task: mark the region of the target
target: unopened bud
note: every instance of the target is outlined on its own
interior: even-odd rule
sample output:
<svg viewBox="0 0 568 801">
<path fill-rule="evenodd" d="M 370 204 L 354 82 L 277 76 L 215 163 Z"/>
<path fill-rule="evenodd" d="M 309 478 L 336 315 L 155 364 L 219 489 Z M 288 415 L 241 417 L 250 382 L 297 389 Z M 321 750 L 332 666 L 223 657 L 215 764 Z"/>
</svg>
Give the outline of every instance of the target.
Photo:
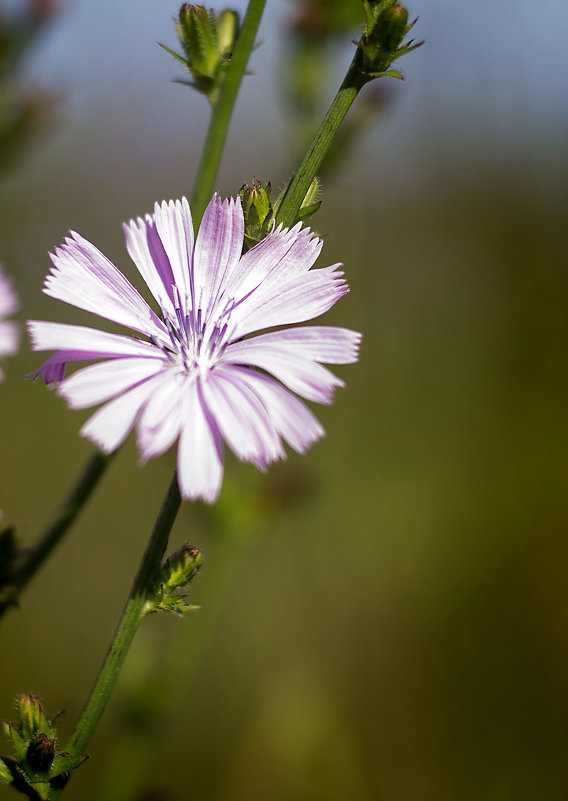
<svg viewBox="0 0 568 801">
<path fill-rule="evenodd" d="M 194 546 L 185 544 L 180 550 L 167 559 L 160 572 L 159 582 L 165 592 L 171 592 L 184 587 L 188 585 L 194 577 L 198 571 L 202 560 L 202 554 L 200 550 Z"/>
<path fill-rule="evenodd" d="M 264 185 L 259 179 L 254 178 L 250 183 L 243 185 L 239 191 L 242 204 L 245 223 L 245 240 L 248 247 L 252 247 L 266 237 L 273 225 L 274 213 L 270 195 L 271 184 Z"/>
<path fill-rule="evenodd" d="M 182 56 L 164 45 L 161 46 L 175 58 L 186 66 L 193 78 L 193 86 L 212 100 L 217 94 L 224 69 L 231 55 L 234 44 L 239 31 L 239 17 L 236 11 L 225 9 L 217 14 L 212 10 L 200 5 L 185 3 L 181 6 L 176 24 L 179 39 L 183 52 Z"/>
<path fill-rule="evenodd" d="M 44 713 L 40 699 L 36 695 L 29 693 L 25 693 L 18 698 L 17 705 L 20 735 L 25 739 L 29 739 L 38 733 L 47 734 L 50 730 L 48 721 Z"/>
<path fill-rule="evenodd" d="M 403 42 L 404 38 L 415 23 L 408 24 L 408 13 L 405 8 L 394 0 L 363 0 L 366 22 L 364 33 L 359 44 L 360 50 L 362 76 L 367 80 L 384 75 L 389 75 L 401 78 L 402 74 L 397 70 L 390 70 L 392 62 L 420 46 L 421 43 Z"/>
<path fill-rule="evenodd" d="M 47 735 L 42 733 L 35 736 L 32 740 L 28 747 L 26 757 L 29 766 L 34 773 L 47 773 L 50 769 L 54 759 L 55 753 L 55 740 Z"/>
<path fill-rule="evenodd" d="M 385 10 L 378 20 L 372 34 L 380 43 L 382 47 L 391 52 L 395 51 L 399 48 L 406 33 L 408 21 L 408 12 L 401 5 L 397 4 Z"/>
</svg>

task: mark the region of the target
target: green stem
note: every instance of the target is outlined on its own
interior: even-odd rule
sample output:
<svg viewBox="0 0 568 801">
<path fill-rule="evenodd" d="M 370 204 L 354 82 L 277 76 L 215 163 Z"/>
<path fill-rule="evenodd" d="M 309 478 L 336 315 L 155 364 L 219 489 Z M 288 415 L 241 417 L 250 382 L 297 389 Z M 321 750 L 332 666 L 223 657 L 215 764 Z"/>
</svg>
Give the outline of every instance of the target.
<svg viewBox="0 0 568 801">
<path fill-rule="evenodd" d="M 219 94 L 214 103 L 192 198 L 191 207 L 195 227 L 198 226 L 204 211 L 212 195 L 233 110 L 265 6 L 267 0 L 249 0 L 248 6 L 238 38 L 223 82 Z"/>
<path fill-rule="evenodd" d="M 181 502 L 176 473 L 174 474 L 152 533 L 109 649 L 90 695 L 72 735 L 65 748 L 66 752 L 75 755 L 80 755 L 84 753 L 104 710 L 139 625 L 145 614 L 145 606 L 150 596 L 153 583 L 160 568 L 162 560 Z M 53 790 L 50 796 L 50 800 L 58 797 L 61 790 Z"/>
<path fill-rule="evenodd" d="M 279 206 L 276 216 L 276 223 L 283 223 L 284 227 L 289 227 L 295 224 L 300 207 L 336 132 L 360 90 L 366 81 L 357 67 L 357 53 L 338 91 L 300 166 L 296 172 Z"/>
<path fill-rule="evenodd" d="M 76 518 L 96 487 L 112 457 L 97 451 L 91 458 L 65 503 L 61 508 L 55 518 L 44 532 L 36 546 L 28 552 L 25 559 L 11 578 L 11 586 L 0 606 L 0 619 L 10 606 L 14 605 L 21 593 L 52 552 Z"/>
</svg>

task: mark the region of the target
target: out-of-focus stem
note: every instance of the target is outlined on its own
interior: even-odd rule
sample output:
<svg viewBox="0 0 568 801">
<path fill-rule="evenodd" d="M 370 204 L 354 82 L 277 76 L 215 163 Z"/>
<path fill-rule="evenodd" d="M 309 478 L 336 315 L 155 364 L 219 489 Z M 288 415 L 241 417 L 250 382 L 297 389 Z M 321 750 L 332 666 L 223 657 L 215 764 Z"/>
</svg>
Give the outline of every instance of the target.
<svg viewBox="0 0 568 801">
<path fill-rule="evenodd" d="M 191 206 L 194 225 L 198 226 L 206 206 L 212 195 L 233 110 L 266 3 L 266 0 L 250 0 L 225 78 L 222 84 L 219 94 L 214 103 L 193 193 Z"/>
<path fill-rule="evenodd" d="M 78 480 L 76 485 L 54 519 L 45 530 L 36 546 L 28 552 L 23 562 L 10 579 L 10 588 L 5 595 L 0 606 L 0 618 L 7 609 L 16 602 L 19 596 L 52 552 L 76 518 L 91 495 L 105 471 L 112 457 L 97 451 L 92 456 Z"/>
</svg>

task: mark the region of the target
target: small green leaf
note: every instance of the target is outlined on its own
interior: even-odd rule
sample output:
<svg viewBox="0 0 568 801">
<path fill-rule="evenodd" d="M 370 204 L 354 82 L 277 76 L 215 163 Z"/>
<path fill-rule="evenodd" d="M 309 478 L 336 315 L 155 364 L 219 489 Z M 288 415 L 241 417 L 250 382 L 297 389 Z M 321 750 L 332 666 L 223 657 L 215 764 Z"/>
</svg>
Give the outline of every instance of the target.
<svg viewBox="0 0 568 801">
<path fill-rule="evenodd" d="M 6 783 L 11 784 L 14 779 L 13 772 L 16 767 L 16 763 L 12 760 L 5 758 L 0 757 L 0 780 Z"/>
<path fill-rule="evenodd" d="M 26 757 L 28 745 L 28 740 L 24 739 L 12 723 L 9 723 L 9 735 L 12 741 L 18 762 L 22 762 Z"/>
<path fill-rule="evenodd" d="M 71 773 L 79 767 L 88 759 L 88 755 L 74 755 L 62 752 L 55 757 L 50 773 L 52 779 L 63 774 Z"/>
</svg>

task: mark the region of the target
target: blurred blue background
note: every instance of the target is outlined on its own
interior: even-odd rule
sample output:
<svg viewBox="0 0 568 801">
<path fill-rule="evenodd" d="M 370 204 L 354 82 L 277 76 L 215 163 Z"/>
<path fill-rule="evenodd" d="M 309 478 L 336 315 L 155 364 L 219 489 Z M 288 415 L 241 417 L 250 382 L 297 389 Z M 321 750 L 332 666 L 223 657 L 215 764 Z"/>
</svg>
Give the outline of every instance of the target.
<svg viewBox="0 0 568 801">
<path fill-rule="evenodd" d="M 343 261 L 352 292 L 324 320 L 364 331 L 360 364 L 336 370 L 348 383 L 332 407 L 316 410 L 329 435 L 305 457 L 293 456 L 264 476 L 229 457 L 223 494 L 214 509 L 185 504 L 174 530 L 173 545 L 193 541 L 206 555 L 190 598 L 205 608 L 183 621 L 153 618 L 142 629 L 84 766 L 66 791 L 70 801 L 171 801 L 179 799 L 270 801 L 562 801 L 568 796 L 568 540 L 567 310 L 568 114 L 568 5 L 564 2 L 413 0 L 409 11 L 420 18 L 413 33 L 427 44 L 400 62 L 406 82 L 387 81 L 373 104 L 374 84 L 358 100 L 368 111 L 353 146 L 323 177 L 323 205 L 312 225 L 326 238 L 320 264 Z M 172 81 L 181 71 L 156 42 L 175 46 L 174 1 L 67 0 L 27 60 L 22 82 L 60 95 L 51 125 L 0 184 L 0 256 L 23 300 L 20 318 L 90 321 L 40 293 L 48 256 L 70 228 L 81 232 L 132 277 L 120 222 L 152 209 L 154 201 L 190 194 L 209 114 L 205 99 Z M 69 733 L 102 659 L 173 467 L 172 453 L 138 470 L 133 441 L 118 454 L 80 521 L 1 627 L 0 717 L 10 718 L 16 692 L 37 691 L 52 714 L 65 706 L 61 735 Z M 6 363 L 7 381 L 0 386 L 0 507 L 31 544 L 92 451 L 76 433 L 88 413 L 70 412 L 54 393 L 21 378 L 41 362 L 24 339 L 20 354 Z M 284 87 L 293 60 L 286 33 L 298 9 L 292 0 L 270 0 L 238 103 L 216 188 L 230 195 L 255 175 L 279 188 L 297 164 L 298 130 L 309 123 L 293 117 Z M 326 49 L 324 111 L 351 58 L 357 24 Z"/>
</svg>

